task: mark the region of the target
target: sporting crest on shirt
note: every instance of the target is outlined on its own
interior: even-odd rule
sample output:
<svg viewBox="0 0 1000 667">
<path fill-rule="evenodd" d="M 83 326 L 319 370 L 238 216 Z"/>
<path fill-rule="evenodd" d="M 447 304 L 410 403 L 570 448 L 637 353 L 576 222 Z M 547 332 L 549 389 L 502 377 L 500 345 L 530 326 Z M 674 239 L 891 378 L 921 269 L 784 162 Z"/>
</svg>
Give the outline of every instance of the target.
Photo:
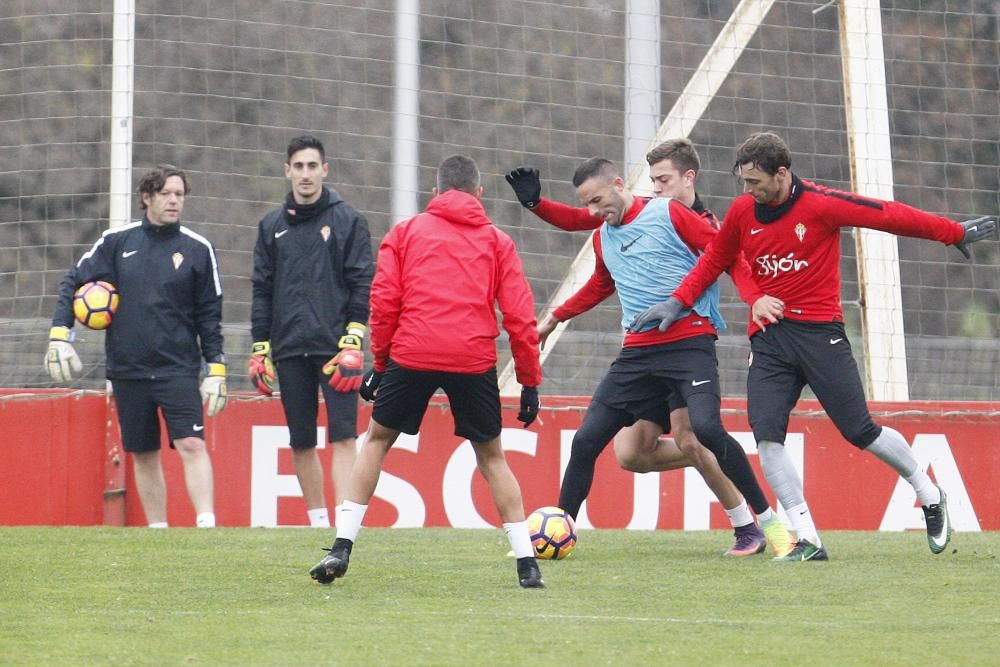
<svg viewBox="0 0 1000 667">
<path fill-rule="evenodd" d="M 329 225 L 324 225 L 320 230 L 320 234 L 324 242 L 327 242 L 329 239 L 331 231 Z"/>
<path fill-rule="evenodd" d="M 182 253 L 178 251 L 172 255 L 172 260 L 175 270 L 179 269 L 184 260 L 184 257 Z"/>
<path fill-rule="evenodd" d="M 794 231 L 796 235 L 800 242 L 802 242 L 806 233 L 806 228 L 804 224 L 800 222 L 795 226 Z"/>
</svg>

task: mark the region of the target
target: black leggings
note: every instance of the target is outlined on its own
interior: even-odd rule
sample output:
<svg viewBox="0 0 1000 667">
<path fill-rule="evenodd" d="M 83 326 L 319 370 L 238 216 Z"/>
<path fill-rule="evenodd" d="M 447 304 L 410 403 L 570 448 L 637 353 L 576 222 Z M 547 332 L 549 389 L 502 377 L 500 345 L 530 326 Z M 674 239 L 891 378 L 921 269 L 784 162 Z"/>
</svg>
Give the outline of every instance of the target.
<svg viewBox="0 0 1000 667">
<path fill-rule="evenodd" d="M 575 518 L 592 485 L 596 460 L 613 437 L 623 428 L 635 420 L 628 412 L 593 401 L 589 407 L 580 428 L 574 436 L 571 452 L 560 491 L 559 506 Z M 721 421 L 719 396 L 709 393 L 694 393 L 686 397 L 694 434 L 716 457 L 722 470 L 743 495 L 755 513 L 760 514 L 768 508 L 769 504 L 760 487 L 742 447 L 724 428 Z"/>
</svg>

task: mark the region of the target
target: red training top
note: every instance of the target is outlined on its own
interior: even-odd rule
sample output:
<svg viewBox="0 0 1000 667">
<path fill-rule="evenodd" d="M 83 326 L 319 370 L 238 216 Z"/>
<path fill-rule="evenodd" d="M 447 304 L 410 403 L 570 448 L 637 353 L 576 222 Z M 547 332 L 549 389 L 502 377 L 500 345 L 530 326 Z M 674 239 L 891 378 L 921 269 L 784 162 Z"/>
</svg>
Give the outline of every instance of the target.
<svg viewBox="0 0 1000 667">
<path fill-rule="evenodd" d="M 785 318 L 806 321 L 843 321 L 840 297 L 840 228 L 849 226 L 869 228 L 900 235 L 939 241 L 946 244 L 959 243 L 965 234 L 960 223 L 896 202 L 876 200 L 816 185 L 794 176 L 790 198 L 779 205 L 759 205 L 748 193 L 737 197 L 728 212 L 719 235 L 673 294 L 688 307 L 742 251 L 748 259 L 753 280 L 761 293 L 781 299 L 785 305 Z M 750 319 L 748 335 L 752 336 L 760 328 Z"/>
<path fill-rule="evenodd" d="M 369 329 L 375 370 L 384 371 L 390 358 L 407 369 L 480 374 L 497 365 L 496 338 L 500 335 L 494 305 L 498 305 L 510 341 L 518 383 L 535 388 L 542 382 L 533 296 L 512 238 L 492 224 L 479 200 L 470 194 L 452 189 L 431 199 L 425 212 L 393 227 L 383 239 L 378 252 L 377 271 L 371 289 Z"/>
</svg>

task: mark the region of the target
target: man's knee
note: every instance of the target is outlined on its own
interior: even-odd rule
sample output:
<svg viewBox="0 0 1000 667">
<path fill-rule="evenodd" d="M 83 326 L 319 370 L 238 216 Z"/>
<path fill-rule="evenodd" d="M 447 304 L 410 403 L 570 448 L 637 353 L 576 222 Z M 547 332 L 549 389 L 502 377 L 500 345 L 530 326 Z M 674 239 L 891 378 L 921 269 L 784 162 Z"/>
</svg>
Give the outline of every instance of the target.
<svg viewBox="0 0 1000 667">
<path fill-rule="evenodd" d="M 186 437 L 177 439 L 173 443 L 176 450 L 182 455 L 197 455 L 206 452 L 206 445 L 205 440 L 195 437 Z"/>
<path fill-rule="evenodd" d="M 638 426 L 632 426 L 619 432 L 614 440 L 614 450 L 617 462 L 622 469 L 633 472 L 648 472 L 648 462 L 651 451 L 655 446 L 655 436 L 652 443 L 647 442 L 648 438 Z"/>
<path fill-rule="evenodd" d="M 882 428 L 876 424 L 871 419 L 867 419 L 859 423 L 847 424 L 838 424 L 838 428 L 845 439 L 859 449 L 866 449 L 881 434 Z"/>
<path fill-rule="evenodd" d="M 678 449 L 690 458 L 697 458 L 704 448 L 692 429 L 690 429 L 676 431 L 672 434 L 677 444 Z"/>
<path fill-rule="evenodd" d="M 704 446 L 711 451 L 717 454 L 719 449 L 724 448 L 727 434 L 720 420 L 716 419 L 711 419 L 692 424 L 694 438 L 694 442 Z M 692 451 L 697 451 L 693 449 L 692 439 L 688 438 L 685 446 L 690 447 Z"/>
</svg>

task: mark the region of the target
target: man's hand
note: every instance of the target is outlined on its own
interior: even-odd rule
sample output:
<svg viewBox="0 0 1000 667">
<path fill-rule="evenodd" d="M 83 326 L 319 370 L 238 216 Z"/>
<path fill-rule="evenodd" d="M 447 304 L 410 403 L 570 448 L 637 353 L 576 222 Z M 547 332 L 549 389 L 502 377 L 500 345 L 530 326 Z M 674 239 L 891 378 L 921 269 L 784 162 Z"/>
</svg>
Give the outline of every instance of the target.
<svg viewBox="0 0 1000 667">
<path fill-rule="evenodd" d="M 369 402 L 373 401 L 380 383 L 382 379 L 383 373 L 372 369 L 365 374 L 359 390 L 361 398 Z"/>
<path fill-rule="evenodd" d="M 363 337 L 367 330 L 366 325 L 356 322 L 349 322 L 346 328 L 346 333 L 338 340 L 339 353 L 325 364 L 322 369 L 323 373 L 330 376 L 329 385 L 335 390 L 342 393 L 346 393 L 359 390 L 362 380 L 364 357 L 361 350 Z"/>
<path fill-rule="evenodd" d="M 541 187 L 538 169 L 533 167 L 519 166 L 504 176 L 513 189 L 520 203 L 530 210 L 539 204 L 541 196 Z"/>
<path fill-rule="evenodd" d="M 522 422 L 526 429 L 537 418 L 540 402 L 537 387 L 522 387 L 520 402 L 520 410 L 516 418 Z"/>
<path fill-rule="evenodd" d="M 51 328 L 49 345 L 44 361 L 45 369 L 54 382 L 63 384 L 71 382 L 73 378 L 73 373 L 79 373 L 83 370 L 81 360 L 70 342 L 70 328 L 63 326 L 56 326 Z"/>
<path fill-rule="evenodd" d="M 359 390 L 362 381 L 363 367 L 363 355 L 360 350 L 352 348 L 344 348 L 321 368 L 323 373 L 330 376 L 329 384 L 336 392 L 347 393 Z"/>
<path fill-rule="evenodd" d="M 776 324 L 779 320 L 783 319 L 784 305 L 783 301 L 775 297 L 764 295 L 754 302 L 751 309 L 751 320 L 763 330 L 770 324 Z"/>
<path fill-rule="evenodd" d="M 683 309 L 682 303 L 675 296 L 671 296 L 665 301 L 654 305 L 648 308 L 634 317 L 628 328 L 632 332 L 639 332 L 645 324 L 653 321 L 660 320 L 659 331 L 663 332 L 676 320 Z"/>
<path fill-rule="evenodd" d="M 200 386 L 201 397 L 207 408 L 207 416 L 213 417 L 224 409 L 228 401 L 226 383 L 226 366 L 221 363 L 209 363 L 207 373 Z"/>
<path fill-rule="evenodd" d="M 988 216 L 983 216 L 978 218 L 960 223 L 964 230 L 964 235 L 961 241 L 954 245 L 968 260 L 972 258 L 967 246 L 975 242 L 990 238 L 994 235 L 996 223 Z"/>
<path fill-rule="evenodd" d="M 276 375 L 274 365 L 270 354 L 271 350 L 269 341 L 262 341 L 253 343 L 248 364 L 248 375 L 251 382 L 260 394 L 267 396 L 273 395 L 274 385 Z"/>
<path fill-rule="evenodd" d="M 560 320 L 556 319 L 553 314 L 550 313 L 544 317 L 537 327 L 540 345 L 540 349 L 544 350 L 548 336 L 553 332 L 560 322 Z"/>
</svg>

